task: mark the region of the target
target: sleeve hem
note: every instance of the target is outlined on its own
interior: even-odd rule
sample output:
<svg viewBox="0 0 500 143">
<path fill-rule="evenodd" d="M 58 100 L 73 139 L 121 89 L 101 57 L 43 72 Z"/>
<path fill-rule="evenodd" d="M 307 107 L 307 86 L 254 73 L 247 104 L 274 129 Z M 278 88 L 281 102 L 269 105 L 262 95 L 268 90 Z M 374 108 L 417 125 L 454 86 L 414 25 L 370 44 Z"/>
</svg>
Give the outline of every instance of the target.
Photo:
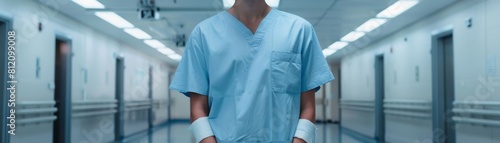
<svg viewBox="0 0 500 143">
<path fill-rule="evenodd" d="M 208 93 L 207 92 L 196 88 L 184 89 L 174 86 L 171 86 L 170 89 L 179 91 L 181 93 L 188 97 L 190 97 L 188 93 L 191 92 L 201 94 L 201 95 L 208 96 Z"/>
<path fill-rule="evenodd" d="M 301 91 L 301 92 L 305 92 L 311 90 L 312 90 L 319 87 L 322 85 L 327 83 L 335 79 L 331 73 L 328 75 L 329 72 L 325 72 L 318 77 L 323 77 L 324 74 L 325 76 L 325 73 L 328 78 L 324 78 L 317 80 L 311 84 L 307 86 L 305 90 Z"/>
</svg>

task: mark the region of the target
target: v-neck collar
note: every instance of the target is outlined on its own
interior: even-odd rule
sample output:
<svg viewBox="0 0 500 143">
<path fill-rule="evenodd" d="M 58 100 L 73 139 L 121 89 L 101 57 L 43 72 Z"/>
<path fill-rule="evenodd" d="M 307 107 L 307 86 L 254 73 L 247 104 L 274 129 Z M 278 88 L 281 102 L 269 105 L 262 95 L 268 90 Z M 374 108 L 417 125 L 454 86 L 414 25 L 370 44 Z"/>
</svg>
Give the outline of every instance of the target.
<svg viewBox="0 0 500 143">
<path fill-rule="evenodd" d="M 240 33 L 250 46 L 255 47 L 259 47 L 262 40 L 264 36 L 267 31 L 272 25 L 276 20 L 278 15 L 278 11 L 276 9 L 272 8 L 261 22 L 255 32 L 255 34 L 238 19 L 231 14 L 227 10 L 223 12 L 229 20 L 229 25 L 232 25 L 233 28 Z"/>
</svg>

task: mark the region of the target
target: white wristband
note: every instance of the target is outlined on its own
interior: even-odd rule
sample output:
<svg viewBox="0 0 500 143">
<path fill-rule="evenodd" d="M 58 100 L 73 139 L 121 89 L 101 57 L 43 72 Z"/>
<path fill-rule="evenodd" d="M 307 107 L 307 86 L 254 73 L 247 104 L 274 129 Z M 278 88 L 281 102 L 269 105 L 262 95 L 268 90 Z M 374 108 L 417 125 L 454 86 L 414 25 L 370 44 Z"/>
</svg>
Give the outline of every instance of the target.
<svg viewBox="0 0 500 143">
<path fill-rule="evenodd" d="M 316 128 L 315 124 L 310 121 L 306 119 L 300 119 L 297 126 L 294 137 L 296 137 L 302 139 L 308 143 L 315 143 L 316 136 L 316 132 L 317 128 Z"/>
<path fill-rule="evenodd" d="M 196 141 L 196 143 L 198 143 L 202 140 L 206 138 L 214 135 L 211 128 L 210 124 L 208 120 L 208 117 L 201 117 L 196 120 L 190 125 L 188 129 L 194 134 Z"/>
</svg>

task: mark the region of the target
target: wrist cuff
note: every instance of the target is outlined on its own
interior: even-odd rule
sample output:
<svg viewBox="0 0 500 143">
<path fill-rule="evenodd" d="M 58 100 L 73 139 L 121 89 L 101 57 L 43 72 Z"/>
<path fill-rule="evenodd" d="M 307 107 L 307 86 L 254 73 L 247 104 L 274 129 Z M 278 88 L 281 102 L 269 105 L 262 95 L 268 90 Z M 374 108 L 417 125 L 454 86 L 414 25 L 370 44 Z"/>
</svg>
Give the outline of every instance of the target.
<svg viewBox="0 0 500 143">
<path fill-rule="evenodd" d="M 316 135 L 316 128 L 315 124 L 310 121 L 306 119 L 300 119 L 297 126 L 294 137 L 296 137 L 302 139 L 308 143 L 315 143 Z"/>
<path fill-rule="evenodd" d="M 198 143 L 202 140 L 206 138 L 214 135 L 211 128 L 210 124 L 208 120 L 208 117 L 201 117 L 196 120 L 190 125 L 188 129 L 194 134 L 196 141 L 196 143 Z"/>
</svg>

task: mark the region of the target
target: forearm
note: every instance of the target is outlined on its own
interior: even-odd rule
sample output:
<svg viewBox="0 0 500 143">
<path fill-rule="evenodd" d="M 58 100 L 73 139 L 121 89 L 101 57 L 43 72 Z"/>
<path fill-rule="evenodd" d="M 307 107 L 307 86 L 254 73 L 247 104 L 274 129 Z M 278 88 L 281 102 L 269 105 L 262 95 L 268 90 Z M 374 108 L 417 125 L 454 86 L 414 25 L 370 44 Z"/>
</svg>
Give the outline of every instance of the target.
<svg viewBox="0 0 500 143">
<path fill-rule="evenodd" d="M 310 91 L 303 92 L 301 96 L 300 115 L 300 119 L 306 119 L 312 122 L 313 123 L 315 123 L 315 112 L 316 114 L 315 107 L 315 94 L 314 90 L 310 90 Z"/>
<path fill-rule="evenodd" d="M 194 93 L 189 93 L 190 97 L 190 119 L 191 123 L 202 117 L 207 117 L 209 113 L 208 101 L 208 97 L 200 94 Z"/>
<path fill-rule="evenodd" d="M 194 133 L 196 140 L 197 143 L 216 143 L 216 140 L 209 124 L 207 116 L 209 115 L 208 98 L 207 96 L 202 95 L 194 93 L 189 93 L 190 95 L 190 117 L 191 123 L 190 130 Z"/>
<path fill-rule="evenodd" d="M 315 142 L 316 134 L 316 126 L 314 125 L 315 121 L 315 94 L 314 90 L 310 90 L 310 91 L 305 92 L 301 95 L 299 123 L 298 124 L 297 129 L 295 133 L 293 143 L 313 143 Z"/>
</svg>

